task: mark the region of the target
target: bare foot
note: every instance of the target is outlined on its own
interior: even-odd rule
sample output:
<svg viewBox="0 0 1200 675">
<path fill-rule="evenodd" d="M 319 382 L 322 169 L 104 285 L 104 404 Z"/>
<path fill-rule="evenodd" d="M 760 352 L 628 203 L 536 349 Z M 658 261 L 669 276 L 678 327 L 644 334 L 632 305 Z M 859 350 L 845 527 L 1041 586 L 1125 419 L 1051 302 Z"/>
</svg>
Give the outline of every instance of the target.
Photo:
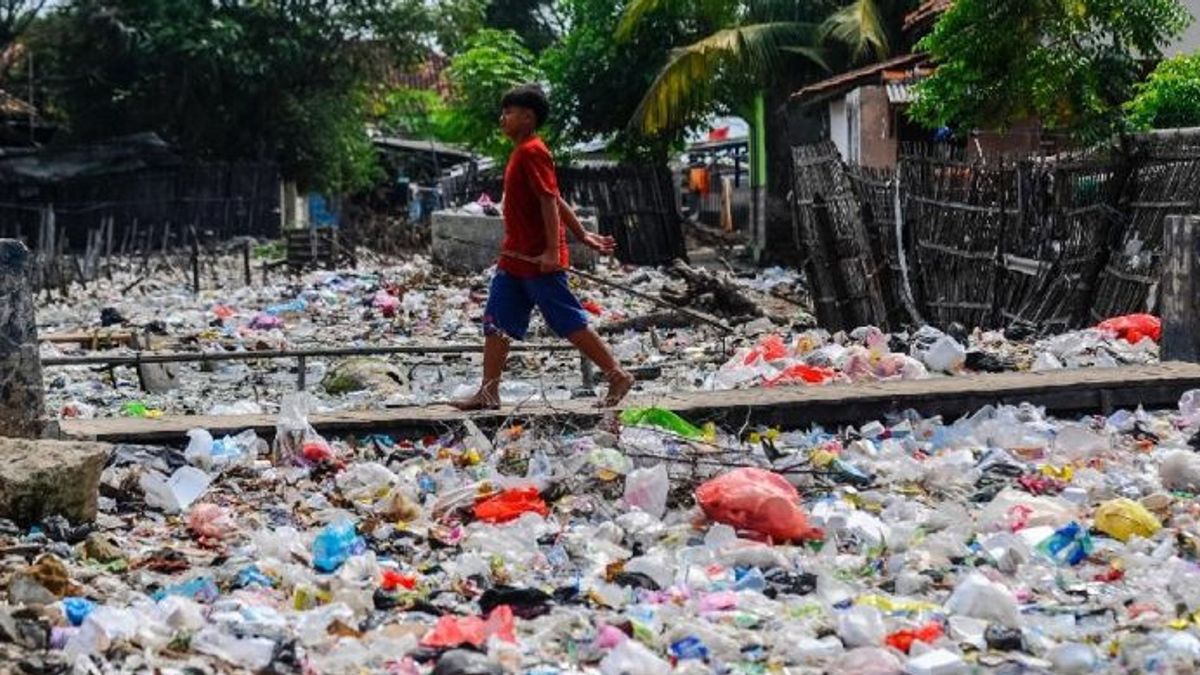
<svg viewBox="0 0 1200 675">
<path fill-rule="evenodd" d="M 498 397 L 479 392 L 467 399 L 463 399 L 449 402 L 450 406 L 458 410 L 465 412 L 489 410 L 497 410 L 501 407 Z"/>
<path fill-rule="evenodd" d="M 621 402 L 631 389 L 635 382 L 635 378 L 629 373 L 623 370 L 619 370 L 608 376 L 609 386 L 607 393 L 603 401 L 597 406 L 609 408 L 617 406 Z"/>
</svg>

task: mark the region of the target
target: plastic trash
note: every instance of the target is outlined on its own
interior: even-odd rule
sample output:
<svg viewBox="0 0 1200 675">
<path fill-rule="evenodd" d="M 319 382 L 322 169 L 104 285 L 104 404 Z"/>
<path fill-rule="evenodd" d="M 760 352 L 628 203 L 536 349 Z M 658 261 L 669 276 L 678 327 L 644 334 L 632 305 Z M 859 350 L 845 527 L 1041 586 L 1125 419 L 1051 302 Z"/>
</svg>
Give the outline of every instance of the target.
<svg viewBox="0 0 1200 675">
<path fill-rule="evenodd" d="M 885 649 L 877 647 L 860 647 L 848 651 L 839 657 L 832 663 L 830 671 L 846 675 L 897 675 L 903 672 L 903 664 L 893 653 Z"/>
<path fill-rule="evenodd" d="M 187 521 L 189 530 L 197 537 L 202 540 L 221 540 L 233 532 L 236 526 L 229 512 L 225 509 L 215 504 L 206 503 L 197 505 L 189 511 Z"/>
<path fill-rule="evenodd" d="M 443 648 L 456 647 L 464 645 L 482 646 L 488 639 L 494 638 L 508 642 L 515 642 L 515 618 L 510 607 L 502 605 L 494 609 L 485 619 L 478 616 L 458 617 L 449 615 L 440 617 L 433 628 L 421 640 L 422 645 L 428 647 Z"/>
<path fill-rule="evenodd" d="M 970 671 L 962 657 L 944 649 L 935 649 L 920 655 L 910 658 L 905 665 L 905 672 L 909 675 L 964 675 Z"/>
<path fill-rule="evenodd" d="M 313 565 L 318 571 L 328 573 L 336 571 L 348 558 L 365 545 L 363 540 L 357 534 L 354 522 L 347 520 L 340 520 L 328 525 L 319 532 L 314 540 L 312 549 Z"/>
<path fill-rule="evenodd" d="M 490 660 L 487 656 L 476 651 L 464 649 L 451 649 L 442 654 L 438 659 L 431 675 L 504 675 L 505 671 L 501 665 Z"/>
<path fill-rule="evenodd" d="M 637 508 L 659 519 L 663 517 L 666 511 L 668 493 L 670 488 L 668 471 L 664 464 L 658 464 L 651 468 L 634 470 L 626 476 L 624 499 L 627 506 Z"/>
<path fill-rule="evenodd" d="M 991 621 L 1010 628 L 1020 628 L 1019 609 L 1015 598 L 1008 588 L 997 582 L 991 581 L 978 572 L 970 574 L 958 584 L 945 604 L 946 611 L 953 615 L 959 615 Z"/>
<path fill-rule="evenodd" d="M 688 439 L 699 439 L 704 436 L 704 432 L 669 410 L 651 407 L 652 408 L 631 408 L 624 411 L 619 415 L 621 423 L 630 426 L 651 427 L 671 432 Z"/>
<path fill-rule="evenodd" d="M 836 376 L 834 369 L 815 367 L 804 364 L 795 364 L 789 366 L 781 371 L 778 376 L 764 379 L 764 384 L 769 387 L 774 386 L 800 383 L 809 384 L 825 384 L 834 380 Z"/>
<path fill-rule="evenodd" d="M 151 507 L 160 509 L 168 513 L 179 513 L 184 511 L 207 490 L 211 482 L 210 476 L 201 470 L 188 466 L 178 468 L 168 479 L 156 470 L 145 471 L 139 480 L 139 484 L 144 493 L 146 504 Z"/>
<path fill-rule="evenodd" d="M 549 514 L 549 510 L 540 496 L 537 488 L 530 486 L 505 490 L 495 495 L 482 499 L 475 504 L 474 511 L 475 517 L 483 522 L 492 523 L 505 523 L 516 519 L 526 513 L 536 513 L 544 517 Z"/>
<path fill-rule="evenodd" d="M 609 651 L 601 661 L 599 667 L 601 675 L 669 675 L 672 671 L 670 664 L 666 661 L 635 640 L 625 640 Z"/>
<path fill-rule="evenodd" d="M 1111 334 L 1132 344 L 1138 343 L 1142 340 L 1147 338 L 1157 343 L 1161 340 L 1162 331 L 1161 320 L 1157 317 L 1147 314 L 1131 314 L 1106 320 L 1097 325 L 1097 329 L 1103 332 Z"/>
<path fill-rule="evenodd" d="M 778 474 L 755 468 L 739 468 L 717 477 L 696 488 L 696 498 L 707 517 L 714 521 L 767 536 L 779 541 L 823 538 L 823 533 L 818 529 L 809 527 L 805 513 L 799 505 L 799 493 L 787 480 Z"/>
<path fill-rule="evenodd" d="M 72 626 L 80 626 L 87 617 L 95 608 L 95 604 L 86 598 L 76 597 L 69 597 L 63 599 L 62 603 L 64 616 Z"/>
<path fill-rule="evenodd" d="M 921 360 L 931 371 L 947 373 L 955 373 L 964 367 L 966 359 L 966 351 L 964 347 L 952 338 L 948 336 L 943 336 L 936 341 L 926 350 L 921 354 Z"/>
<path fill-rule="evenodd" d="M 876 608 L 871 606 L 857 605 L 837 614 L 837 635 L 847 647 L 877 646 L 883 644 L 886 632 L 881 612 Z"/>
<path fill-rule="evenodd" d="M 1069 642 L 1054 646 L 1047 652 L 1046 657 L 1052 664 L 1056 673 L 1061 673 L 1065 675 L 1076 675 L 1093 672 L 1095 668 L 1097 659 L 1093 648 L 1085 644 Z"/>
<path fill-rule="evenodd" d="M 933 643 L 944 634 L 943 625 L 937 622 L 931 621 L 917 628 L 907 628 L 888 634 L 884 643 L 905 653 L 909 652 L 914 642 Z"/>
<path fill-rule="evenodd" d="M 1078 565 L 1091 554 L 1093 546 L 1092 541 L 1085 528 L 1075 521 L 1056 531 L 1050 536 L 1037 545 L 1037 550 L 1050 559 L 1060 565 Z"/>
<path fill-rule="evenodd" d="M 1165 489 L 1175 491 L 1200 492 L 1200 455 L 1187 451 L 1174 451 L 1165 456 L 1159 466 L 1158 471 L 1161 482 Z"/>
<path fill-rule="evenodd" d="M 1140 503 L 1124 498 L 1107 501 L 1095 510 L 1094 523 L 1095 528 L 1123 542 L 1127 541 L 1133 536 L 1150 537 L 1162 528 L 1161 522 Z"/>
</svg>

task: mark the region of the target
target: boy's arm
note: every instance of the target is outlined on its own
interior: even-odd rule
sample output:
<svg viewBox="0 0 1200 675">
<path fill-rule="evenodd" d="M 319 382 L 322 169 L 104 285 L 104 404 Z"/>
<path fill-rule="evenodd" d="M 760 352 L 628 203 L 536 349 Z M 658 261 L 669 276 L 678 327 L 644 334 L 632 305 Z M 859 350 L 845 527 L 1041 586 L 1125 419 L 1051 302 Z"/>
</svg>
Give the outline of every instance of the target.
<svg viewBox="0 0 1200 675">
<path fill-rule="evenodd" d="M 554 194 L 543 193 L 539 193 L 539 199 L 546 243 L 546 247 L 539 259 L 541 271 L 550 272 L 561 269 L 560 261 L 561 223 L 559 209 L 559 197 Z"/>
<path fill-rule="evenodd" d="M 601 235 L 587 231 L 582 225 L 574 211 L 560 195 L 558 200 L 560 215 L 562 220 L 578 241 L 591 248 L 603 254 L 611 254 L 615 249 L 616 243 L 612 237 Z"/>
</svg>

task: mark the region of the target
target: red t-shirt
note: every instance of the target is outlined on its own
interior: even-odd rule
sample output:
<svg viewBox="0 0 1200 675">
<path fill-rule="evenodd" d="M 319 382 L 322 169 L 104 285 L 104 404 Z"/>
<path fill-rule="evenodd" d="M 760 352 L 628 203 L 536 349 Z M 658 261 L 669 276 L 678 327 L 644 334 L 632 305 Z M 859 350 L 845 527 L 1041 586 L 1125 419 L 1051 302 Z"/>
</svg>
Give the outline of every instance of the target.
<svg viewBox="0 0 1200 675">
<path fill-rule="evenodd" d="M 534 136 L 516 146 L 511 155 L 504 174 L 503 203 L 504 239 L 501 248 L 531 257 L 539 257 L 547 249 L 540 200 L 543 195 L 558 197 L 559 193 L 552 156 L 541 138 Z M 537 265 L 505 256 L 501 256 L 497 266 L 514 277 L 530 278 L 543 274 Z M 559 234 L 560 265 L 565 268 L 570 264 L 565 231 L 560 221 Z"/>
</svg>

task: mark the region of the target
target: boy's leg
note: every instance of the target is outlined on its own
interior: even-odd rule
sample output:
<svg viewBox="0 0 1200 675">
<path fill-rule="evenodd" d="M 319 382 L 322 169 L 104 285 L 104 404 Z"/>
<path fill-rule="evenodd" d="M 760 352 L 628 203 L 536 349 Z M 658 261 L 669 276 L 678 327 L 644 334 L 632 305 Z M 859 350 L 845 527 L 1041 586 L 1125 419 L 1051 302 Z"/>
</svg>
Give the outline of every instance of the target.
<svg viewBox="0 0 1200 675">
<path fill-rule="evenodd" d="M 622 369 L 603 340 L 587 326 L 587 314 L 569 288 L 565 272 L 527 280 L 527 290 L 551 329 L 558 335 L 567 339 L 574 345 L 603 372 L 609 384 L 609 389 L 602 405 L 609 407 L 617 405 L 634 385 L 634 378 Z"/>
<path fill-rule="evenodd" d="M 620 403 L 630 390 L 635 382 L 634 377 L 622 369 L 605 342 L 590 328 L 585 328 L 574 331 L 566 338 L 574 345 L 604 373 L 608 381 L 609 387 L 602 406 L 613 407 Z"/>
<path fill-rule="evenodd" d="M 498 270 L 492 280 L 484 315 L 483 330 L 485 335 L 483 377 L 479 390 L 471 398 L 450 402 L 451 406 L 464 411 L 500 408 L 500 384 L 508 356 L 510 339 L 523 339 L 526 333 L 533 305 L 532 299 L 528 297 L 520 280 L 514 278 Z"/>
<path fill-rule="evenodd" d="M 451 406 L 463 411 L 486 410 L 492 410 L 500 408 L 500 394 L 499 389 L 502 376 L 509 352 L 509 339 L 504 335 L 496 333 L 485 336 L 483 367 L 483 379 L 479 389 L 471 398 L 450 402 Z"/>
</svg>

